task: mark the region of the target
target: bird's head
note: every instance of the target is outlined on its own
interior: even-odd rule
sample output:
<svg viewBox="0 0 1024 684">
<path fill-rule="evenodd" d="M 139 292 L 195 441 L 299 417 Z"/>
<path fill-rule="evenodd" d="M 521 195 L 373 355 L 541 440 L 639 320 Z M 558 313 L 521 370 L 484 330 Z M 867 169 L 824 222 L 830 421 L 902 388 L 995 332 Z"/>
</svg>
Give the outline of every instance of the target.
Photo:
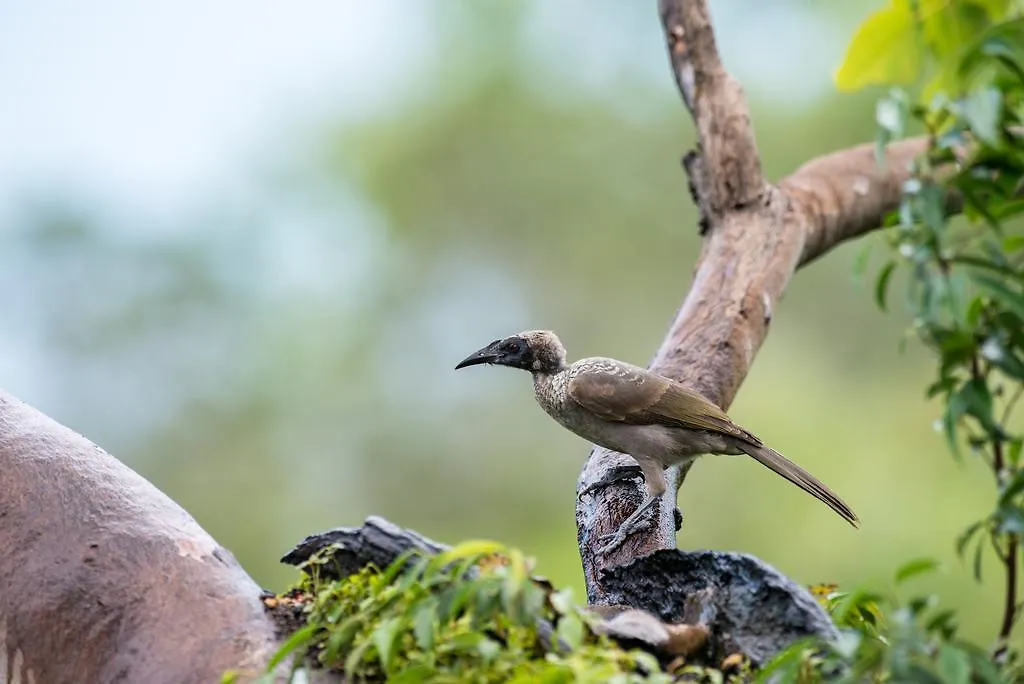
<svg viewBox="0 0 1024 684">
<path fill-rule="evenodd" d="M 456 369 L 482 364 L 502 365 L 538 373 L 556 373 L 566 367 L 566 351 L 556 334 L 550 331 L 526 331 L 503 339 L 495 341 L 470 355 L 456 366 Z"/>
</svg>

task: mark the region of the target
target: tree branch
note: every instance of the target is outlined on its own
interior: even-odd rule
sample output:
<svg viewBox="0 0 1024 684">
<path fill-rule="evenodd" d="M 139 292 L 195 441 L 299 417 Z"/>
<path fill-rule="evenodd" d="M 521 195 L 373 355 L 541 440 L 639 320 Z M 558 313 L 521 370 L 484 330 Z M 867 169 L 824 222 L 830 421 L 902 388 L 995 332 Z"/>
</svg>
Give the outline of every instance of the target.
<svg viewBox="0 0 1024 684">
<path fill-rule="evenodd" d="M 739 84 L 720 66 L 705 0 L 661 0 L 660 8 L 674 75 L 699 132 L 699 164 L 691 156 L 687 169 L 697 168 L 703 177 L 690 180 L 706 233 L 691 287 L 649 368 L 686 384 L 726 410 L 732 402 L 768 332 L 773 313 L 795 271 L 841 243 L 879 227 L 887 214 L 899 207 L 902 186 L 910 176 L 910 162 L 928 147 L 924 137 L 889 145 L 883 166 L 877 163 L 874 145 L 863 145 L 812 160 L 775 185 L 764 183 L 748 112 Z M 658 507 L 657 523 L 605 557 L 596 556 L 597 537 L 614 531 L 642 498 L 644 485 L 637 481 L 614 484 L 577 502 L 578 537 L 589 601 L 606 603 L 605 571 L 661 549 L 675 548 L 677 490 L 687 472 L 671 467 L 666 473 L 669 486 Z M 611 469 L 631 463 L 629 457 L 595 447 L 578 481 L 578 491 L 604 478 Z M 949 208 L 958 209 L 954 198 Z"/>
<path fill-rule="evenodd" d="M 698 134 L 698 150 L 704 162 L 698 166 L 705 177 L 694 180 L 695 186 L 701 189 L 700 210 L 712 222 L 729 211 L 752 205 L 761 199 L 766 189 L 748 108 L 739 82 L 724 69 L 718 54 L 710 14 L 705 0 L 659 0 L 659 6 L 672 69 L 684 101 L 694 120 Z"/>
<path fill-rule="evenodd" d="M 148 482 L 90 442 L 0 390 L 0 598 L 1 658 L 11 682 L 145 682 L 149 683 L 218 682 L 227 669 L 260 670 L 276 648 L 272 626 L 259 601 L 260 588 L 246 574 L 227 550 L 217 544 L 188 514 Z"/>
</svg>

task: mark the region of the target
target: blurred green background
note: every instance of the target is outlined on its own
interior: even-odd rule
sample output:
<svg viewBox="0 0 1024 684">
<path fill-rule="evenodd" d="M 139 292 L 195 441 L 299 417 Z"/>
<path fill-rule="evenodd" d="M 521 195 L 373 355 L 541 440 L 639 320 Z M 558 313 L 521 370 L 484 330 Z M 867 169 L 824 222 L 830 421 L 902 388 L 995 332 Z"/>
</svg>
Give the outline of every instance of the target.
<svg viewBox="0 0 1024 684">
<path fill-rule="evenodd" d="M 266 587 L 281 590 L 296 576 L 276 560 L 304 535 L 379 514 L 444 542 L 488 536 L 522 547 L 550 579 L 582 588 L 573 517 L 575 482 L 589 447 L 547 419 L 533 403 L 528 377 L 501 369 L 451 370 L 456 361 L 486 342 L 528 327 L 558 330 L 574 358 L 601 353 L 643 364 L 651 357 L 686 291 L 698 247 L 695 214 L 679 162 L 694 136 L 667 67 L 655 2 L 436 1 L 198 3 L 194 0 L 161 7 L 18 0 L 0 6 L 0 259 L 0 385 L 111 451 L 178 501 Z M 743 458 L 706 458 L 693 469 L 679 497 L 686 520 L 680 546 L 749 551 L 801 582 L 883 583 L 897 564 L 924 554 L 946 560 L 945 573 L 921 583 L 963 609 L 966 634 L 986 641 L 995 634 L 1001 590 L 993 564 L 988 587 L 979 587 L 953 552 L 954 534 L 987 511 L 992 486 L 978 463 L 956 464 L 932 426 L 937 410 L 922 397 L 931 362 L 913 342 L 898 351 L 908 320 L 899 302 L 885 315 L 872 302 L 871 281 L 852 274 L 857 254 L 871 242 L 875 269 L 886 248 L 876 236 L 836 251 L 799 274 L 779 308 L 768 340 L 731 411 L 734 418 L 832 485 L 860 514 L 864 528 L 855 532 L 812 498 Z M 874 93 L 838 95 L 830 78 L 854 29 L 876 2 L 818 3 L 794 0 L 760 4 L 712 2 L 724 60 L 746 86 L 767 174 L 775 180 L 813 156 L 873 138 Z"/>
</svg>

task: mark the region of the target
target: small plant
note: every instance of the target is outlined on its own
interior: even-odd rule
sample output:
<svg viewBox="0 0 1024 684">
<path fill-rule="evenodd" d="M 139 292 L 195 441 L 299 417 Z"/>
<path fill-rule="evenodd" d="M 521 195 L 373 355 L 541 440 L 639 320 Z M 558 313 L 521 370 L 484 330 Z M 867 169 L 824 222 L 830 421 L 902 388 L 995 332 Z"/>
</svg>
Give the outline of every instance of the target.
<svg viewBox="0 0 1024 684">
<path fill-rule="evenodd" d="M 289 638 L 268 666 L 268 672 L 291 658 L 295 668 L 314 666 L 336 669 L 354 680 L 400 682 L 517 682 L 667 682 L 673 679 L 662 672 L 656 657 L 641 651 L 627 651 L 589 629 L 588 620 L 566 591 L 559 591 L 530 577 L 530 565 L 521 552 L 488 542 L 468 542 L 436 556 L 403 555 L 382 571 L 370 566 L 343 580 L 325 581 L 319 578 L 317 568 L 325 556 L 312 559 L 300 590 L 309 596 L 307 623 Z"/>
<path fill-rule="evenodd" d="M 782 681 L 810 684 L 818 682 L 913 682 L 941 684 L 965 684 L 972 682 L 995 684 L 1017 681 L 1024 675 L 1018 663 L 1009 661 L 997 666 L 990 652 L 958 638 L 955 614 L 952 610 L 942 607 L 937 596 L 928 594 L 901 601 L 895 591 L 879 592 L 857 591 L 849 593 L 834 591 L 823 600 L 841 633 L 834 643 L 803 642 L 795 644 L 778 656 L 758 673 L 758 681 L 768 681 L 775 676 Z M 935 570 L 939 565 L 931 559 L 919 559 L 906 564 L 895 573 L 894 584 L 898 589 L 918 576 Z"/>
</svg>

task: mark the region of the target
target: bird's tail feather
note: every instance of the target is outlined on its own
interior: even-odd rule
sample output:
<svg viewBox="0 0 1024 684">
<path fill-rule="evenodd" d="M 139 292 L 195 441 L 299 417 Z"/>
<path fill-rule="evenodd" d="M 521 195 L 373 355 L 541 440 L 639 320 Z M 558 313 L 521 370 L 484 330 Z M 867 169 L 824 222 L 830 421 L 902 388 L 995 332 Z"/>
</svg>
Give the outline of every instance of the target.
<svg viewBox="0 0 1024 684">
<path fill-rule="evenodd" d="M 760 463 L 826 504 L 855 527 L 859 527 L 859 519 L 850 507 L 837 495 L 807 471 L 767 446 L 738 441 L 737 446 L 744 452 Z"/>
</svg>

